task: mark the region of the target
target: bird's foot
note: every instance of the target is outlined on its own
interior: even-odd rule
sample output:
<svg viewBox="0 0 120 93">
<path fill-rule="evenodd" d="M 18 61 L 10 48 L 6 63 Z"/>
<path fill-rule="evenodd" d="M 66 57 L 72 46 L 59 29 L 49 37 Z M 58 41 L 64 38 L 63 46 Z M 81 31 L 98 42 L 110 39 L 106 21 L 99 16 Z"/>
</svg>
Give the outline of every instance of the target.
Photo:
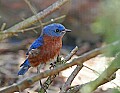
<svg viewBox="0 0 120 93">
<path fill-rule="evenodd" d="M 51 63 L 50 64 L 50 69 L 54 69 L 56 66 L 56 61 Z"/>
</svg>

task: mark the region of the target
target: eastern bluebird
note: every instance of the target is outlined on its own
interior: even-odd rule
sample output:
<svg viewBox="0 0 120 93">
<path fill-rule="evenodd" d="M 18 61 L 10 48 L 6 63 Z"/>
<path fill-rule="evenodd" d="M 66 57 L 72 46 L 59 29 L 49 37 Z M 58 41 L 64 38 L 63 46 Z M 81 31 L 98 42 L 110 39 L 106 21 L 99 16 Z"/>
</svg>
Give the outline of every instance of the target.
<svg viewBox="0 0 120 93">
<path fill-rule="evenodd" d="M 71 32 L 71 30 L 65 28 L 62 24 L 55 23 L 48 25 L 43 28 L 42 31 L 41 35 L 32 43 L 26 54 L 27 57 L 23 64 L 22 63 L 20 67 L 22 67 L 18 73 L 18 75 L 23 75 L 27 72 L 30 67 L 36 67 L 41 64 L 44 63 L 45 65 L 45 63 L 50 61 L 52 59 L 56 58 L 59 54 L 60 50 L 62 46 L 62 38 L 66 32 Z"/>
</svg>

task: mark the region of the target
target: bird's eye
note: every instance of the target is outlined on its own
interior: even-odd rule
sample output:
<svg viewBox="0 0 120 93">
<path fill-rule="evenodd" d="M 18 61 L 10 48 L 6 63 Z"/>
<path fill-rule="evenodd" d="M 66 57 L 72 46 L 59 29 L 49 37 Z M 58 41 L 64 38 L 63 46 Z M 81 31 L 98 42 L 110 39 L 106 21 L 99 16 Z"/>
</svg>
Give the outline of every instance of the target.
<svg viewBox="0 0 120 93">
<path fill-rule="evenodd" d="M 56 29 L 55 32 L 60 32 L 60 30 L 58 29 Z"/>
</svg>

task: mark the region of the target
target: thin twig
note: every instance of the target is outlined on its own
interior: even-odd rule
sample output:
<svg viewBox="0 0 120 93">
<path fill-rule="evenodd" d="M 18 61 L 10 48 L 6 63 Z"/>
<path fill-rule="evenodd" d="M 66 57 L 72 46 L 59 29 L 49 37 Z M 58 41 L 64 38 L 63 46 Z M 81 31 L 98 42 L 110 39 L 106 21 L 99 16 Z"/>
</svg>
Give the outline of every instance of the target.
<svg viewBox="0 0 120 93">
<path fill-rule="evenodd" d="M 3 23 L 0 29 L 0 31 L 3 31 L 5 29 L 6 25 L 6 23 Z"/>
<path fill-rule="evenodd" d="M 66 92 L 67 93 L 90 93 L 97 89 L 99 86 L 104 84 L 114 79 L 116 77 L 111 77 L 119 68 L 120 70 L 120 66 L 119 63 L 120 65 L 119 59 L 120 61 L 120 53 L 111 63 L 108 67 L 107 70 L 106 68 L 104 72 L 103 70 L 103 73 L 96 79 L 95 80 L 82 85 L 77 86 L 77 88 L 72 87 L 71 89 Z"/>
<path fill-rule="evenodd" d="M 39 23 L 40 23 L 40 27 L 43 28 L 42 21 L 38 19 L 40 18 L 38 17 L 37 14 L 35 7 L 32 6 L 30 2 L 31 1 L 25 0 L 24 0 L 28 5 L 32 12 L 36 17 L 37 18 Z"/>
<path fill-rule="evenodd" d="M 71 59 L 72 56 L 75 55 L 76 51 L 77 53 L 78 47 L 77 46 L 70 52 L 71 53 L 67 55 L 64 60 L 61 60 L 61 58 L 59 56 L 56 63 L 59 63 L 57 64 L 56 65 L 57 68 L 59 65 L 64 64 Z M 49 76 L 45 82 L 44 83 L 42 88 L 40 88 L 39 93 L 45 93 L 49 86 L 54 80 L 56 78 L 57 74 L 56 74 L 52 76 Z M 63 62 L 64 62 L 65 63 L 63 63 Z"/>
<path fill-rule="evenodd" d="M 37 81 L 43 78 L 45 78 L 49 76 L 51 76 L 55 74 L 59 73 L 59 72 L 64 70 L 75 65 L 79 65 L 77 64 L 81 65 L 81 64 L 89 59 L 90 59 L 96 56 L 101 53 L 101 49 L 103 48 L 99 48 L 94 50 L 93 50 L 77 58 L 73 59 L 73 61 L 69 63 L 67 63 L 56 68 L 55 69 L 49 70 L 42 72 L 41 73 L 26 79 L 26 80 L 20 82 L 16 84 L 10 85 L 12 86 L 7 87 L 4 89 L 0 91 L 2 93 L 2 92 L 5 93 L 10 93 L 15 92 L 21 90 L 21 91 L 29 87 Z"/>
<path fill-rule="evenodd" d="M 26 19 L 26 20 L 23 21 L 18 23 L 18 24 L 15 25 L 8 29 L 4 30 L 4 32 L 15 32 L 19 30 L 23 29 L 30 26 L 34 23 L 35 23 L 39 20 L 41 20 L 45 18 L 47 16 L 53 12 L 58 9 L 67 2 L 71 0 L 59 0 L 57 1 L 53 4 L 44 10 L 38 13 L 38 14 Z M 4 35 L 0 34 L 0 40 L 2 40 L 11 36 L 13 36 L 13 34 L 7 34 L 3 36 Z M 36 18 L 37 15 L 38 18 Z"/>
<path fill-rule="evenodd" d="M 35 75 L 24 80 L 18 83 L 12 85 L 0 90 L 0 93 L 12 93 L 20 90 L 21 91 L 29 87 L 35 83 L 37 81 L 43 78 L 45 78 L 49 76 L 51 76 L 55 74 L 59 73 L 59 72 L 64 70 L 75 65 L 82 65 L 83 63 L 84 62 L 90 59 L 95 57 L 96 56 L 100 54 L 106 49 L 112 46 L 116 46 L 120 44 L 120 41 L 117 41 L 113 43 L 108 45 L 109 46 L 105 46 L 101 48 L 98 48 L 86 53 L 81 56 L 78 56 L 80 57 L 74 59 L 69 63 L 64 64 L 54 69 L 45 71 L 40 73 L 40 74 Z M 104 79 L 106 83 L 107 80 L 103 78 L 104 77 L 108 77 L 105 75 L 108 75 L 110 78 L 110 74 L 114 74 L 112 73 L 114 72 L 118 69 L 120 68 L 116 66 L 120 66 L 120 65 L 117 65 L 120 64 L 119 61 L 118 64 L 116 64 L 116 62 L 120 60 L 115 61 L 117 60 L 115 60 L 106 70 L 101 76 L 100 74 L 100 77 L 93 82 L 95 82 L 99 81 L 99 84 L 98 82 L 97 86 L 103 83 L 103 81 L 100 81 L 103 79 Z M 106 74 L 107 72 L 108 71 L 109 71 L 109 75 L 107 74 Z M 82 90 L 86 89 L 87 88 L 82 88 Z M 94 89 L 96 88 L 94 85 Z M 91 85 L 90 83 L 89 86 Z M 102 77 L 102 79 L 100 78 Z M 112 69 L 114 70 L 111 70 Z M 92 90 L 93 92 L 93 89 Z"/>
<path fill-rule="evenodd" d="M 93 69 L 85 65 L 83 65 L 83 66 L 92 71 L 96 74 L 100 75 L 100 73 Z"/>
<path fill-rule="evenodd" d="M 115 73 L 112 77 L 111 76 L 109 80 L 109 78 L 104 78 L 106 79 L 115 85 L 120 89 L 120 86 L 115 83 L 116 82 L 111 81 L 112 80 L 113 79 L 110 79 L 114 77 L 114 79 L 116 74 Z M 100 73 L 93 69 L 87 66 L 84 65 L 82 65 L 95 73 L 100 76 Z"/>
<path fill-rule="evenodd" d="M 73 55 L 78 51 L 78 46 L 76 46 L 71 52 L 71 53 L 66 56 L 65 59 L 66 61 L 70 60 Z"/>
<path fill-rule="evenodd" d="M 67 93 L 65 92 L 69 89 L 72 82 L 80 70 L 82 69 L 83 65 L 79 66 L 78 64 L 77 66 L 68 78 L 67 80 L 62 87 L 60 93 Z"/>
<path fill-rule="evenodd" d="M 21 33 L 19 32 L 23 33 L 27 31 L 33 30 L 41 27 L 41 25 L 37 25 L 39 26 L 36 26 L 24 29 L 15 31 L 16 32 L 11 31 L 7 32 L 0 32 L 0 34 L 3 34 L 1 35 L 6 34 L 12 34 Z M 51 21 L 51 20 L 47 22 L 41 24 L 44 26 L 54 22 L 62 19 L 66 17 L 64 14 L 63 16 L 62 16 L 55 18 Z"/>
</svg>

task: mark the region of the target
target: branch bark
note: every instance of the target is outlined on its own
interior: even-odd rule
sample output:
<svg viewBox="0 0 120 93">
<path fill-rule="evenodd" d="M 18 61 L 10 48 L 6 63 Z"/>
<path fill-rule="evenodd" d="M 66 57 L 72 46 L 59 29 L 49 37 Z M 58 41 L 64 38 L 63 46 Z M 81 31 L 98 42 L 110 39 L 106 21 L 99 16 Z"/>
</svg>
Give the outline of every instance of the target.
<svg viewBox="0 0 120 93">
<path fill-rule="evenodd" d="M 23 21 L 18 23 L 19 24 L 16 24 L 8 29 L 3 31 L 4 33 L 9 32 L 15 32 L 19 30 L 23 29 L 30 26 L 35 23 L 39 20 L 41 20 L 45 18 L 47 16 L 53 12 L 58 9 L 67 2 L 71 0 L 59 0 L 44 10 L 35 15 L 34 15 L 31 17 L 30 17 Z M 4 35 L 0 34 L 0 41 L 13 35 L 14 34 L 6 34 Z M 36 17 L 37 15 L 37 19 Z"/>
<path fill-rule="evenodd" d="M 106 83 L 110 81 L 109 79 L 112 79 L 110 78 L 120 67 L 120 53 L 112 62 L 108 68 L 95 80 L 90 82 L 89 83 L 84 85 L 84 86 L 79 89 L 79 92 L 82 93 L 90 93 L 96 89 L 101 85 Z"/>
<path fill-rule="evenodd" d="M 61 60 L 61 58 L 58 58 L 57 62 L 56 63 L 58 63 L 58 64 L 56 64 L 56 67 L 58 67 L 60 65 L 64 64 L 71 59 L 72 56 L 75 55 L 76 52 L 78 51 L 78 47 L 76 46 L 70 53 L 70 54 L 69 54 L 65 57 L 65 59 Z M 40 88 L 39 93 L 45 93 L 46 91 L 49 88 L 49 85 L 54 81 L 54 79 L 56 78 L 57 74 L 54 75 L 53 76 L 49 76 L 46 81 L 44 83 L 42 87 L 42 88 Z M 64 61 L 62 62 L 62 61 Z M 63 63 L 63 62 L 65 62 Z M 61 62 L 62 62 L 62 63 Z"/>
<path fill-rule="evenodd" d="M 69 89 L 66 93 L 90 93 L 97 89 L 99 86 L 104 84 L 114 79 L 114 78 L 116 78 L 111 76 L 116 74 L 114 74 L 119 68 L 120 70 L 120 53 L 111 63 L 109 67 L 96 79 L 95 80 L 82 85 L 78 85 L 73 87 Z"/>
<path fill-rule="evenodd" d="M 80 67 L 83 63 L 84 62 L 102 53 L 105 49 L 110 47 L 113 46 L 118 46 L 116 45 L 120 44 L 120 41 L 117 41 L 107 46 L 100 48 L 98 48 L 86 53 L 81 56 L 79 56 L 79 57 L 72 60 L 72 62 L 61 65 L 58 67 L 52 70 L 48 70 L 39 74 L 33 76 L 29 78 L 27 78 L 27 79 L 20 82 L 7 87 L 4 89 L 0 90 L 0 93 L 12 93 L 17 91 L 21 91 L 29 87 L 37 81 L 43 78 L 45 78 L 49 76 L 51 76 L 55 74 L 59 73 L 59 72 L 64 70 L 75 65 L 80 65 Z M 115 69 L 114 67 L 117 66 L 119 65 L 117 64 L 115 63 L 117 62 L 112 62 L 115 64 L 113 66 L 115 66 L 113 67 L 112 68 L 112 64 L 111 67 L 112 70 L 113 68 L 112 72 L 113 74 L 113 70 L 116 71 L 116 67 Z M 100 78 L 96 79 L 101 82 L 102 82 L 102 79 Z M 106 74 L 104 73 L 100 76 L 102 77 Z M 107 76 L 110 76 L 110 74 L 107 74 Z M 110 70 L 109 68 L 109 73 L 111 73 Z M 102 83 L 98 83 L 98 85 L 100 84 Z M 84 87 L 82 90 L 84 91 Z M 120 67 L 120 62 L 119 64 Z M 118 59 L 117 61 L 119 61 Z"/>
<path fill-rule="evenodd" d="M 82 69 L 83 65 L 79 66 L 79 64 L 74 70 L 71 75 L 70 75 L 65 83 L 62 87 L 60 93 L 67 93 L 65 92 L 69 89 L 72 82 L 80 70 Z"/>
<path fill-rule="evenodd" d="M 96 56 L 101 53 L 101 49 L 103 48 L 99 48 L 94 50 L 93 50 L 79 57 L 74 59 L 72 62 L 64 64 L 52 70 L 48 70 L 39 74 L 38 74 L 26 79 L 27 80 L 24 80 L 16 84 L 14 84 L 5 88 L 5 89 L 0 90 L 1 93 L 11 93 L 24 90 L 25 89 L 29 87 L 37 81 L 43 78 L 45 78 L 49 76 L 51 76 L 55 74 L 59 73 L 59 72 L 64 70 L 75 65 L 82 65 L 82 63 Z"/>
</svg>

